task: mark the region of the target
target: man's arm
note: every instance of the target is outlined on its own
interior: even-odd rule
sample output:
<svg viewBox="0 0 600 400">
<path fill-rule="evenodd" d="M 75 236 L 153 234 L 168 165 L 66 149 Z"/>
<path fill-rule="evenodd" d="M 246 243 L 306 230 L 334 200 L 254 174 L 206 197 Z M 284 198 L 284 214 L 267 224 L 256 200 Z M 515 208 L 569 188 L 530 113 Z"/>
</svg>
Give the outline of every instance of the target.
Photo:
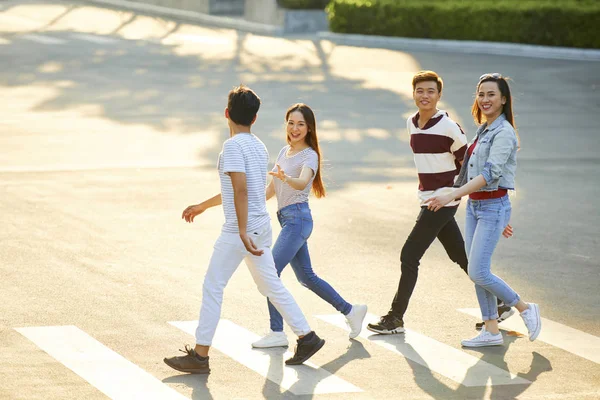
<svg viewBox="0 0 600 400">
<path fill-rule="evenodd" d="M 219 194 L 214 196 L 203 202 L 195 205 L 190 205 L 184 210 L 182 214 L 182 219 L 188 222 L 193 222 L 194 218 L 205 211 L 209 208 L 217 206 L 222 204 L 221 194 Z"/>
<path fill-rule="evenodd" d="M 234 201 L 240 237 L 245 246 L 247 251 L 254 255 L 259 256 L 263 254 L 262 250 L 259 251 L 247 233 L 248 209 L 248 196 L 246 174 L 242 172 L 229 172 L 229 174 L 233 188 L 234 196 Z"/>
</svg>

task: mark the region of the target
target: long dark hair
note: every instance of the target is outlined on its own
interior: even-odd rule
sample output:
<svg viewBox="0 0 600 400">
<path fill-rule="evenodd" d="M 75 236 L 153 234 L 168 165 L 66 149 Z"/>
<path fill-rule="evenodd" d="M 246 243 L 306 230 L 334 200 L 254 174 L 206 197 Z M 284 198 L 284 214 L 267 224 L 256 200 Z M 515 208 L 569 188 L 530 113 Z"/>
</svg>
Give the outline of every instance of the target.
<svg viewBox="0 0 600 400">
<path fill-rule="evenodd" d="M 304 141 L 318 154 L 318 168 L 315 177 L 313 181 L 312 190 L 314 194 L 317 198 L 325 197 L 326 193 L 325 185 L 324 185 L 321 174 L 322 158 L 317 134 L 316 119 L 314 113 L 310 107 L 303 103 L 297 103 L 288 108 L 285 117 L 285 121 L 287 122 L 291 113 L 298 111 L 302 114 L 307 125 L 308 131 Z M 287 143 L 290 144 L 289 136 L 286 135 Z"/>
<path fill-rule="evenodd" d="M 520 139 L 514 119 L 513 108 L 513 102 L 510 89 L 508 82 L 508 78 L 496 73 L 491 74 L 485 74 L 481 76 L 476 88 L 475 97 L 472 109 L 472 115 L 476 124 L 481 126 L 486 120 L 486 119 L 478 105 L 477 98 L 480 86 L 485 82 L 496 82 L 502 96 L 506 98 L 506 101 L 502 108 L 502 112 L 507 120 L 515 130 L 518 146 L 520 149 Z"/>
</svg>

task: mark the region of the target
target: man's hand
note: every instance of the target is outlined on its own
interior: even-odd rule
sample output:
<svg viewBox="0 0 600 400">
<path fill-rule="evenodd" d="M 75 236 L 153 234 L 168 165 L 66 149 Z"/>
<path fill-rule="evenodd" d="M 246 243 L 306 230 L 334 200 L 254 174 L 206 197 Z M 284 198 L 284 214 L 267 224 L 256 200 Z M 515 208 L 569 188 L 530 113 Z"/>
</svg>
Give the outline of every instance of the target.
<svg viewBox="0 0 600 400">
<path fill-rule="evenodd" d="M 511 225 L 509 223 L 505 228 L 502 234 L 505 238 L 509 238 L 513 236 L 513 229 Z"/>
<path fill-rule="evenodd" d="M 256 256 L 261 256 L 264 252 L 263 250 L 259 250 L 254 243 L 250 237 L 245 233 L 239 235 L 247 251 Z"/>
<path fill-rule="evenodd" d="M 202 213 L 206 210 L 201 204 L 196 204 L 198 205 L 191 205 L 186 208 L 183 212 L 182 215 L 182 219 L 189 223 L 193 222 L 195 216 L 196 216 Z"/>
</svg>

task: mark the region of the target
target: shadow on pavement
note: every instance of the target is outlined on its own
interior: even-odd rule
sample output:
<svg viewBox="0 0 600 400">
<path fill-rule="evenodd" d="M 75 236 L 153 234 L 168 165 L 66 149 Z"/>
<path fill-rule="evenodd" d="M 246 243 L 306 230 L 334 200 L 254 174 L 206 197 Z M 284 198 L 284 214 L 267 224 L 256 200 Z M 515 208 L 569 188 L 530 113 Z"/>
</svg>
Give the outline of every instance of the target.
<svg viewBox="0 0 600 400">
<path fill-rule="evenodd" d="M 200 374 L 183 374 L 169 377 L 162 380 L 163 383 L 172 384 L 183 384 L 193 389 L 191 398 L 195 400 L 212 400 L 213 396 L 211 395 L 210 390 L 208 386 L 208 382 L 210 375 L 208 374 L 198 375 Z"/>
</svg>

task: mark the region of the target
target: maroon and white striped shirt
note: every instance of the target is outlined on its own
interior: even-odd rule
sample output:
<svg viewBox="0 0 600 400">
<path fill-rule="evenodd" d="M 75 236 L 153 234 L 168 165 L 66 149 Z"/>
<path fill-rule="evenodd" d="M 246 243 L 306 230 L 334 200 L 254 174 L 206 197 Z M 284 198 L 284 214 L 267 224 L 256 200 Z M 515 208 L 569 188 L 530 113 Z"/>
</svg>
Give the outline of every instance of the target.
<svg viewBox="0 0 600 400">
<path fill-rule="evenodd" d="M 413 153 L 419 179 L 419 198 L 422 206 L 426 206 L 425 201 L 432 197 L 446 194 L 451 191 L 456 176 L 460 170 L 459 162 L 463 160 L 467 147 L 467 140 L 466 136 L 458 124 L 451 119 L 445 111 L 439 110 L 422 129 L 418 127 L 419 112 L 408 118 L 407 127 L 410 138 L 410 143 Z M 445 206 L 458 206 L 461 200 L 454 200 Z"/>
</svg>

